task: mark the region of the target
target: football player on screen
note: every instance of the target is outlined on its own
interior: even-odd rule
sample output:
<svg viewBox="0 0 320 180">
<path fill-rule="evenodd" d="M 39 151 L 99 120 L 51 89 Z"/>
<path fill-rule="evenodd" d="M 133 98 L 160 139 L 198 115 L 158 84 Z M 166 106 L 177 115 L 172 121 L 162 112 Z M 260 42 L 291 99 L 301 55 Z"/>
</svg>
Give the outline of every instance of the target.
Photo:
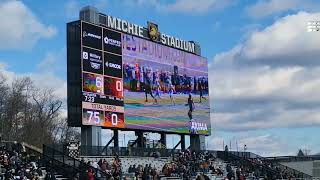
<svg viewBox="0 0 320 180">
<path fill-rule="evenodd" d="M 145 92 L 145 98 L 146 96 L 145 102 L 149 102 L 148 101 L 147 95 L 150 94 L 150 96 L 154 99 L 155 103 L 157 103 L 157 99 L 153 96 L 151 85 L 151 80 L 148 78 L 146 78 L 145 89 L 144 88 Z"/>
<path fill-rule="evenodd" d="M 188 101 L 186 105 L 187 106 L 189 107 L 188 116 L 190 120 L 189 123 L 189 128 L 190 128 L 189 130 L 191 134 L 195 134 L 197 133 L 196 130 L 196 124 L 193 119 L 192 114 L 193 110 L 194 112 L 195 107 L 192 96 L 193 95 L 189 94 Z"/>
<path fill-rule="evenodd" d="M 170 99 L 172 104 L 175 105 L 175 100 L 173 94 L 175 92 L 175 88 L 173 84 L 172 86 L 171 82 L 169 88 L 169 93 Z"/>
</svg>

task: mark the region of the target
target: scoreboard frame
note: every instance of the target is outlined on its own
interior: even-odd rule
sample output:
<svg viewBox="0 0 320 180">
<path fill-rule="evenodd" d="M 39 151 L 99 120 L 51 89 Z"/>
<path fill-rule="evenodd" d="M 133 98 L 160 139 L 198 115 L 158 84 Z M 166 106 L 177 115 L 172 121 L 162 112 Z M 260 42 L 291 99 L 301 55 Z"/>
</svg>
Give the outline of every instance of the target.
<svg viewBox="0 0 320 180">
<path fill-rule="evenodd" d="M 93 23 L 81 20 L 71 22 L 67 23 L 67 70 L 68 88 L 67 92 L 68 96 L 67 104 L 68 108 L 68 126 L 76 127 L 89 126 L 95 126 L 91 124 L 83 124 L 83 115 L 84 103 L 83 79 L 83 74 L 87 72 L 83 70 L 83 49 L 88 48 L 97 51 L 101 51 L 102 67 L 103 65 L 102 72 L 103 70 L 102 76 L 108 76 L 103 72 L 105 71 L 104 58 L 106 53 L 116 56 L 122 57 L 122 53 L 121 55 L 111 52 L 106 52 L 104 49 L 104 44 L 103 39 L 105 30 L 114 32 L 119 33 L 122 37 L 123 32 L 113 29 L 107 27 L 102 25 L 98 25 Z M 83 37 L 82 24 L 84 23 L 95 26 L 101 28 L 101 48 L 99 49 L 94 48 L 83 45 Z M 124 131 L 140 131 L 143 129 L 137 129 L 121 127 L 110 127 L 100 126 L 101 128 L 106 129 L 118 129 Z M 191 133 L 181 133 L 169 131 L 153 130 L 142 130 L 148 132 L 162 133 L 171 134 L 185 134 L 189 135 Z M 124 99 L 124 92 L 122 87 L 122 103 L 115 104 L 122 106 L 123 110 L 121 110 L 123 114 L 123 122 L 125 125 Z M 105 104 L 105 107 L 99 109 L 105 109 L 112 108 L 111 106 Z M 160 44 L 159 42 L 155 42 L 149 39 L 143 38 L 149 41 Z M 203 135 L 208 136 L 212 133 L 209 132 L 209 134 L 200 134 Z M 122 71 L 121 77 L 118 78 L 123 78 L 123 71 L 123 66 Z M 167 45 L 161 44 L 170 48 L 174 48 Z M 114 112 L 120 112 L 117 108 Z M 123 79 L 122 80 L 122 83 L 124 83 Z M 138 37 L 140 36 L 132 35 Z M 92 74 L 92 72 L 88 72 Z M 122 49 L 122 47 L 119 48 Z"/>
</svg>

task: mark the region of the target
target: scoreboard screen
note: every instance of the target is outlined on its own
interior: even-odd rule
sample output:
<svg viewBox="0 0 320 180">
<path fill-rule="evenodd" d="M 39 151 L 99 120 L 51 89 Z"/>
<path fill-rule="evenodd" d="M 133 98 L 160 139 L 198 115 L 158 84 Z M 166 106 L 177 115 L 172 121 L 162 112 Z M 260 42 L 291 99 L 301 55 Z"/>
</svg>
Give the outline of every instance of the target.
<svg viewBox="0 0 320 180">
<path fill-rule="evenodd" d="M 68 34 L 68 104 L 70 122 L 76 122 L 77 126 L 100 126 L 106 128 L 117 128 L 121 129 L 184 134 L 196 134 L 211 135 L 208 77 L 208 62 L 205 58 L 146 39 L 78 20 L 78 26 L 74 26 L 76 31 L 69 27 Z M 71 68 L 81 67 L 78 74 L 72 75 Z M 73 35 L 79 37 L 79 42 L 69 40 Z M 71 50 L 79 48 L 75 53 Z M 81 95 L 80 101 L 75 100 Z M 73 77 L 75 82 L 70 83 Z M 80 106 L 71 106 L 72 103 Z M 77 75 L 81 81 L 77 81 Z"/>
</svg>

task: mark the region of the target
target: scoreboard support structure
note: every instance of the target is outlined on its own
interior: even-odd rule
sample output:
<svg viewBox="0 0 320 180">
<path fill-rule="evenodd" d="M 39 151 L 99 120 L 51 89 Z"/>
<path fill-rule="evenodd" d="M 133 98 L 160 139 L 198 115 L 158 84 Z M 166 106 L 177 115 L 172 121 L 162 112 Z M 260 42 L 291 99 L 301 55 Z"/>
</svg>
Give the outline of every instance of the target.
<svg viewBox="0 0 320 180">
<path fill-rule="evenodd" d="M 162 145 L 164 145 L 165 148 L 167 146 L 166 141 L 166 134 L 164 133 L 160 133 L 161 136 L 160 141 Z"/>
<path fill-rule="evenodd" d="M 185 150 L 186 149 L 185 146 L 185 136 L 183 133 L 181 136 L 180 134 L 181 142 L 181 150 Z"/>
<path fill-rule="evenodd" d="M 81 129 L 81 145 L 88 146 L 100 146 L 102 145 L 102 141 L 101 130 L 103 128 L 96 126 L 82 126 Z"/>
<path fill-rule="evenodd" d="M 205 141 L 205 136 L 201 135 L 190 135 L 190 148 L 193 150 L 197 151 L 206 150 Z"/>
</svg>

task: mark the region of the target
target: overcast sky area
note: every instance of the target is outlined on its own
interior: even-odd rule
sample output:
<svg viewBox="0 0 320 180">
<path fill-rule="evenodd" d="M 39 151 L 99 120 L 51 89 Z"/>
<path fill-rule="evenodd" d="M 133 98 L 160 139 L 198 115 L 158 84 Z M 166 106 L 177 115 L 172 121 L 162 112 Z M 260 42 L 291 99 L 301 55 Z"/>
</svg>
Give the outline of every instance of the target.
<svg viewBox="0 0 320 180">
<path fill-rule="evenodd" d="M 209 64 L 212 134 L 207 140 L 208 148 L 221 150 L 224 144 L 231 145 L 231 150 L 242 150 L 245 143 L 249 150 L 264 156 L 285 155 L 295 155 L 299 149 L 311 150 L 311 154 L 320 153 L 320 143 L 318 139 L 320 128 L 320 48 L 320 32 L 307 32 L 307 21 L 320 20 L 320 0 L 169 0 L 165 1 L 155 0 L 100 0 L 78 1 L 73 0 L 39 1 L 28 0 L 22 1 L 14 1 L 0 0 L 0 71 L 10 80 L 17 76 L 30 76 L 38 86 L 53 88 L 57 96 L 66 101 L 66 23 L 78 19 L 79 10 L 86 5 L 95 6 L 101 12 L 144 26 L 150 21 L 157 23 L 161 32 L 184 39 L 200 42 L 203 56 L 208 58 Z"/>
</svg>

